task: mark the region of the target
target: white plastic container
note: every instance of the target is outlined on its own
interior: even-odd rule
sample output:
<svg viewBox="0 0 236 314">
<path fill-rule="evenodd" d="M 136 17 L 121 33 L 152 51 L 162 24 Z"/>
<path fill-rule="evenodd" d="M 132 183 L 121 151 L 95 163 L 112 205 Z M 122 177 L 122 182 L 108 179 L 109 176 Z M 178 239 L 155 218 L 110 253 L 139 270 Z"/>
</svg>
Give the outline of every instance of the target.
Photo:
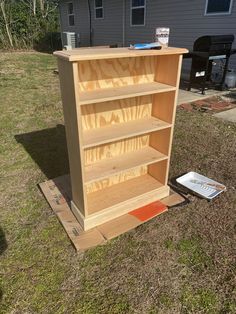
<svg viewBox="0 0 236 314">
<path fill-rule="evenodd" d="M 162 47 L 168 47 L 169 39 L 170 28 L 164 27 L 158 27 L 157 29 L 156 27 L 155 40 L 155 41 L 159 43 Z"/>
<path fill-rule="evenodd" d="M 229 88 L 234 88 L 236 85 L 236 72 L 232 71 L 228 71 L 230 72 L 227 72 L 225 79 L 225 85 Z"/>
<path fill-rule="evenodd" d="M 176 179 L 177 182 L 193 192 L 198 195 L 209 200 L 213 199 L 215 197 L 221 193 L 226 190 L 226 187 L 222 184 L 218 182 L 199 174 L 195 172 L 189 172 L 184 175 Z"/>
</svg>

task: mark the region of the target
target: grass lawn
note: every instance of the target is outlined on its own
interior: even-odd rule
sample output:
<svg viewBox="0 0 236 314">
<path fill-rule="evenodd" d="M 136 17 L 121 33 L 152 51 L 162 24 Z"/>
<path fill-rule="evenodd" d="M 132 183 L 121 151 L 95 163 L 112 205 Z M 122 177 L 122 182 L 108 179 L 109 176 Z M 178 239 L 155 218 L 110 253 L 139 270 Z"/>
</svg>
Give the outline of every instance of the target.
<svg viewBox="0 0 236 314">
<path fill-rule="evenodd" d="M 212 203 L 192 197 L 191 202 L 188 206 L 176 208 L 100 247 L 78 254 L 74 250 L 60 224 L 39 190 L 37 184 L 47 179 L 68 173 L 68 164 L 58 78 L 53 72 L 56 67 L 56 60 L 50 55 L 34 53 L 1 53 L 0 58 L 0 226 L 0 284 L 1 296 L 0 313 L 80 313 L 84 314 L 117 313 L 161 313 L 165 314 L 172 313 L 236 313 L 236 253 L 235 249 L 236 169 L 236 124 L 224 122 L 207 114 L 178 110 L 171 165 L 171 177 L 193 169 L 225 184 L 229 190 Z"/>
</svg>

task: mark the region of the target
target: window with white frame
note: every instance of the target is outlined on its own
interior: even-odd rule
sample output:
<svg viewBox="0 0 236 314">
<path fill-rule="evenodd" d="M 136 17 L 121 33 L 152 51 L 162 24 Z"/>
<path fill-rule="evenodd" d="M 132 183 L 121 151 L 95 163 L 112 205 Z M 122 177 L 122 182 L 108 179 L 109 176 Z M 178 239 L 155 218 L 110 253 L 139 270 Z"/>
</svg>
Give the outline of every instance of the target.
<svg viewBox="0 0 236 314">
<path fill-rule="evenodd" d="M 231 12 L 231 11 L 233 0 L 206 0 L 205 16 L 206 15 L 219 15 L 230 14 Z"/>
<path fill-rule="evenodd" d="M 146 4 L 146 0 L 131 0 L 131 26 L 144 26 L 145 24 L 145 18 Z"/>
<path fill-rule="evenodd" d="M 95 19 L 103 19 L 104 17 L 103 1 L 104 0 L 94 0 L 95 14 Z"/>
<path fill-rule="evenodd" d="M 75 17 L 74 10 L 74 6 L 73 2 L 68 2 L 67 5 L 68 21 L 69 26 L 74 26 L 75 24 Z"/>
</svg>

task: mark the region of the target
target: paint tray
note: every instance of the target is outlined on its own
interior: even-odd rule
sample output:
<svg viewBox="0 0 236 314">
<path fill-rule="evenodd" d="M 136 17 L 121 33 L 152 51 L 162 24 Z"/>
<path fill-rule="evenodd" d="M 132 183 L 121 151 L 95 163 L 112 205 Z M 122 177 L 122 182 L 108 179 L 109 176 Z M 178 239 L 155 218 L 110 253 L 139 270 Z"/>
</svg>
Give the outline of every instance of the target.
<svg viewBox="0 0 236 314">
<path fill-rule="evenodd" d="M 177 183 L 185 187 L 199 196 L 204 198 L 208 200 L 211 200 L 221 193 L 226 190 L 226 187 L 220 183 L 206 177 L 195 172 L 189 172 L 184 175 L 176 179 Z"/>
</svg>

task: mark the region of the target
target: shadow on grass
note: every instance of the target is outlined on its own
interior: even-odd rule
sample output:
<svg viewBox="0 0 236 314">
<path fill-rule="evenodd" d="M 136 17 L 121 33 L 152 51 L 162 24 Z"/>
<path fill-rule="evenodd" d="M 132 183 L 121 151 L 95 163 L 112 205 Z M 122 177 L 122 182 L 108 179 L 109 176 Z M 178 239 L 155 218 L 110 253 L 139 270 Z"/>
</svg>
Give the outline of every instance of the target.
<svg viewBox="0 0 236 314">
<path fill-rule="evenodd" d="M 49 180 L 59 176 L 69 173 L 69 166 L 67 150 L 65 131 L 65 127 L 62 125 L 57 125 L 56 127 L 17 135 L 15 135 L 15 138 L 18 143 L 22 144 L 25 149 L 31 157 L 37 164 L 41 170 Z"/>
<path fill-rule="evenodd" d="M 5 234 L 2 228 L 0 226 L 0 256 L 7 248 L 7 242 L 5 236 Z M 3 296 L 3 292 L 0 286 L 0 301 L 1 301 Z"/>
</svg>

